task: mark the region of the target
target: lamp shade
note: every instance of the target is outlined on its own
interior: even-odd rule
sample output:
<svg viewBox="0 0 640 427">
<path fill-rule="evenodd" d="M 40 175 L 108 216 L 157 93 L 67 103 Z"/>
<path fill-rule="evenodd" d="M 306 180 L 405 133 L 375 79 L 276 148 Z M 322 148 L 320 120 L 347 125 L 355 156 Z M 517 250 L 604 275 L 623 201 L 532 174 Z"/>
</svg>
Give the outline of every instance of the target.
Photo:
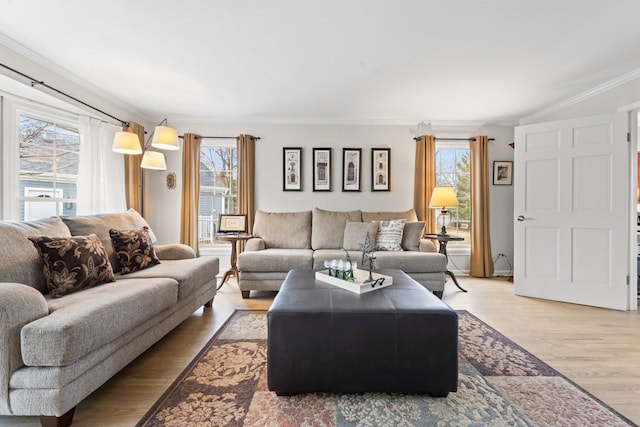
<svg viewBox="0 0 640 427">
<path fill-rule="evenodd" d="M 433 190 L 429 205 L 432 208 L 440 208 L 458 206 L 459 204 L 455 192 L 454 188 L 451 186 L 443 186 L 441 187 L 435 187 Z"/>
<path fill-rule="evenodd" d="M 132 155 L 141 154 L 142 152 L 140 141 L 137 134 L 131 133 L 132 132 L 116 131 L 115 134 L 112 147 L 112 151 L 119 153 Z"/>
<path fill-rule="evenodd" d="M 170 127 L 164 126 L 156 126 L 154 132 L 152 139 L 151 146 L 155 148 L 166 150 L 177 150 L 180 148 L 179 144 L 178 135 L 176 129 Z"/>
<path fill-rule="evenodd" d="M 167 170 L 166 162 L 164 154 L 156 151 L 148 150 L 144 152 L 140 167 L 142 168 L 156 170 Z"/>
</svg>

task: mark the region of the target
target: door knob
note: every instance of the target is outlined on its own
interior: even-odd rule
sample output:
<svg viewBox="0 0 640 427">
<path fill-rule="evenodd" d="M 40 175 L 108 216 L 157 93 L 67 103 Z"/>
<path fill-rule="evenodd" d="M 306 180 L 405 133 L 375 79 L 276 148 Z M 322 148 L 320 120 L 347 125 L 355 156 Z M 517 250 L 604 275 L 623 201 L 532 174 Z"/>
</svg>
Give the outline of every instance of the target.
<svg viewBox="0 0 640 427">
<path fill-rule="evenodd" d="M 524 221 L 525 221 L 526 218 L 522 215 L 519 215 L 517 218 L 517 220 L 521 222 Z"/>
</svg>

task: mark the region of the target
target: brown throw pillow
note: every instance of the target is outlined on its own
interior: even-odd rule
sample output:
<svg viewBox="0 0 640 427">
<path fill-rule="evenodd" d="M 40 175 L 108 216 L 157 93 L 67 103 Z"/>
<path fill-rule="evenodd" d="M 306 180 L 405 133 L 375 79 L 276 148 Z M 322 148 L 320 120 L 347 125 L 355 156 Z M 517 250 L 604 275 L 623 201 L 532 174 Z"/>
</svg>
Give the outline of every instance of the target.
<svg viewBox="0 0 640 427">
<path fill-rule="evenodd" d="M 121 266 L 121 273 L 124 274 L 130 273 L 144 269 L 160 263 L 158 258 L 152 245 L 148 227 L 144 226 L 140 229 L 134 230 L 120 230 L 110 229 L 109 232 L 115 253 Z"/>
<path fill-rule="evenodd" d="M 44 265 L 43 270 L 47 285 L 51 295 L 56 298 L 73 292 L 100 284 L 115 281 L 114 274 L 102 243 L 94 233 L 87 236 L 61 237 L 29 237 L 36 248 Z"/>
</svg>

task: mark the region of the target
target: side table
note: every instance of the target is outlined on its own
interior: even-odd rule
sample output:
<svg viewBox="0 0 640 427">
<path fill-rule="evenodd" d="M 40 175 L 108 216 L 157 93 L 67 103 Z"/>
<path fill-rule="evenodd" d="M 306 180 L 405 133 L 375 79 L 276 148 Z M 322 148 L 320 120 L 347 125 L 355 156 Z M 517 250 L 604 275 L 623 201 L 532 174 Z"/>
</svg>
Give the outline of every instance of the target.
<svg viewBox="0 0 640 427">
<path fill-rule="evenodd" d="M 448 262 L 447 246 L 448 242 L 453 241 L 463 241 L 465 238 L 450 235 L 434 234 L 426 234 L 425 237 L 432 240 L 437 240 L 439 244 L 439 252 L 447 257 Z M 444 273 L 449 276 L 450 276 L 455 285 L 463 292 L 469 292 L 460 286 L 453 272 L 448 270 Z"/>
<path fill-rule="evenodd" d="M 254 237 L 250 234 L 242 233 L 235 233 L 231 234 L 216 234 L 215 239 L 225 241 L 231 242 L 231 255 L 230 260 L 231 266 L 229 270 L 225 273 L 223 279 L 217 289 L 218 291 L 231 276 L 235 276 L 237 281 L 239 278 L 239 271 L 237 267 L 237 251 L 236 247 L 238 241 L 246 241 Z"/>
</svg>

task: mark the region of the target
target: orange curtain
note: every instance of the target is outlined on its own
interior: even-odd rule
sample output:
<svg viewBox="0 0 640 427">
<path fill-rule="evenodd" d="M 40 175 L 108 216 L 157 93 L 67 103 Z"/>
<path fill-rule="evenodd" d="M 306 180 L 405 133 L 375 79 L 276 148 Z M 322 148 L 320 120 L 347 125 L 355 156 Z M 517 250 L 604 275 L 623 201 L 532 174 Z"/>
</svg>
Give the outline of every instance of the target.
<svg viewBox="0 0 640 427">
<path fill-rule="evenodd" d="M 433 189 L 436 185 L 435 162 L 435 136 L 431 135 L 424 135 L 419 137 L 416 143 L 415 170 L 414 201 L 414 206 L 418 219 L 426 222 L 425 229 L 425 233 L 433 233 L 435 229 L 435 211 L 429 208 L 429 203 Z"/>
<path fill-rule="evenodd" d="M 494 270 L 492 258 L 490 237 L 489 192 L 488 147 L 488 136 L 478 136 L 471 143 L 470 169 L 471 173 L 471 232 L 470 241 L 471 245 L 470 264 L 470 276 L 479 277 L 491 277 Z"/>
<path fill-rule="evenodd" d="M 138 155 L 124 155 L 125 175 L 125 192 L 127 208 L 134 209 L 143 215 L 143 209 L 141 197 L 142 177 L 140 165 L 141 164 L 142 154 Z M 132 122 L 127 125 L 123 126 L 123 131 L 137 134 L 140 142 L 141 147 L 144 147 L 144 127 L 137 123 Z"/>
<path fill-rule="evenodd" d="M 201 136 L 190 133 L 185 133 L 183 140 L 182 167 L 182 192 L 181 211 L 180 234 L 180 242 L 193 248 L 197 255 L 199 254 L 198 243 L 198 217 L 199 203 L 200 181 L 200 150 Z"/>
<path fill-rule="evenodd" d="M 250 135 L 246 135 L 242 134 L 237 137 L 238 169 L 238 213 L 247 215 L 248 232 L 252 233 L 255 211 L 254 201 L 255 185 L 255 138 Z M 244 242 L 238 242 L 238 254 L 244 250 Z"/>
</svg>

